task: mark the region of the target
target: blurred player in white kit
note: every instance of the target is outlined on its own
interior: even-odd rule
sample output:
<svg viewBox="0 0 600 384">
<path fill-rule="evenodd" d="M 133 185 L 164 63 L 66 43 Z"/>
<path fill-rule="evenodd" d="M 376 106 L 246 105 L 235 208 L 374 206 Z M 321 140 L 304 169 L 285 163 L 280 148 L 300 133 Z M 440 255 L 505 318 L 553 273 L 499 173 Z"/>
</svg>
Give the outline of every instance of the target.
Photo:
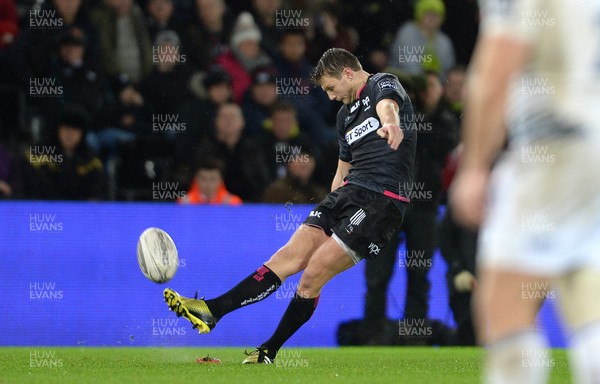
<svg viewBox="0 0 600 384">
<path fill-rule="evenodd" d="M 536 315 L 542 300 L 557 294 L 557 302 L 568 333 L 570 349 L 570 363 L 576 383 L 600 383 L 600 0 L 480 0 L 482 21 L 478 45 L 471 67 L 463 129 L 465 149 L 460 169 L 452 189 L 452 200 L 457 218 L 468 226 L 481 228 L 478 255 L 479 277 L 475 306 L 479 341 L 487 346 L 485 380 L 489 383 L 545 383 L 553 363 L 545 338 L 535 325 Z M 506 142 L 507 150 L 496 159 Z"/>
</svg>

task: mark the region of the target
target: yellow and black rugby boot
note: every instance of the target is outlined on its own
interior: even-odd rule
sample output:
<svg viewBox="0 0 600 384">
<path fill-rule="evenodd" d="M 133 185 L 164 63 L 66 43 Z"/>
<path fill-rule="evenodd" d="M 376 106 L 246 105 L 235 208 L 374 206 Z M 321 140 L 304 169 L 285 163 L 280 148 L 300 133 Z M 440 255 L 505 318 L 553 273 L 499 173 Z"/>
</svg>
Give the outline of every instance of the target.
<svg viewBox="0 0 600 384">
<path fill-rule="evenodd" d="M 210 332 L 216 325 L 219 319 L 213 316 L 203 298 L 190 298 L 184 297 L 180 295 L 175 291 L 169 288 L 164 290 L 164 299 L 170 310 L 175 312 L 178 317 L 182 316 L 191 322 L 194 328 L 201 334 Z"/>
</svg>

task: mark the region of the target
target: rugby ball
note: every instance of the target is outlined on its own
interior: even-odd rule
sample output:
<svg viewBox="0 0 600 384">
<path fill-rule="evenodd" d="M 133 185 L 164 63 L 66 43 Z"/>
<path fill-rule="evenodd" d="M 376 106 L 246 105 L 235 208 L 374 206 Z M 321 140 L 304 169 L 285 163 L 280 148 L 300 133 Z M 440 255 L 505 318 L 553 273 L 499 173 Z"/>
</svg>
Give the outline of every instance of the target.
<svg viewBox="0 0 600 384">
<path fill-rule="evenodd" d="M 179 261 L 177 248 L 174 242 L 167 232 L 159 228 L 152 227 L 143 231 L 139 238 L 137 248 L 137 255 L 139 267 L 145 276 L 150 280 L 156 283 L 165 283 L 172 279 L 178 268 Z"/>
</svg>

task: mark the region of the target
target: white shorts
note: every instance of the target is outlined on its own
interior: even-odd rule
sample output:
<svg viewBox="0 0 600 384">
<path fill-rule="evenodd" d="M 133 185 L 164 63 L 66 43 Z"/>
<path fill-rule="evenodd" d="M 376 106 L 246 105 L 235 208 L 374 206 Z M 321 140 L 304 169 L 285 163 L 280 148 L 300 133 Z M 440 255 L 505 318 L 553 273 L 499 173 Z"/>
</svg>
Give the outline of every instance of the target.
<svg viewBox="0 0 600 384">
<path fill-rule="evenodd" d="M 584 267 L 600 268 L 600 145 L 578 140 L 567 140 L 525 146 L 510 150 L 501 160 L 493 171 L 489 195 L 487 217 L 481 229 L 478 250 L 478 267 L 500 269 L 543 276 L 556 276 Z"/>
</svg>

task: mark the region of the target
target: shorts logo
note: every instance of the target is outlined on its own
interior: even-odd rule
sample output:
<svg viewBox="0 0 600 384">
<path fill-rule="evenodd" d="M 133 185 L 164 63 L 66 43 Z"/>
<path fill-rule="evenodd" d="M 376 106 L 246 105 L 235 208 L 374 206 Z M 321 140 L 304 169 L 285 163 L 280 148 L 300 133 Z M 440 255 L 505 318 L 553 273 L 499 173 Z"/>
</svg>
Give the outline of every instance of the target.
<svg viewBox="0 0 600 384">
<path fill-rule="evenodd" d="M 368 247 L 369 249 L 369 254 L 373 254 L 378 255 L 380 251 L 380 247 L 372 242 L 371 242 Z"/>
<path fill-rule="evenodd" d="M 380 90 L 389 89 L 393 89 L 397 90 L 398 88 L 398 86 L 394 81 L 390 80 L 382 80 L 384 81 L 380 81 L 378 84 Z"/>
<path fill-rule="evenodd" d="M 367 135 L 367 134 L 377 130 L 380 126 L 380 121 L 373 117 L 369 117 L 361 123 L 348 131 L 345 136 L 345 138 L 348 144 L 351 144 L 356 141 Z"/>
<path fill-rule="evenodd" d="M 359 225 L 363 220 L 366 216 L 366 215 L 365 211 L 361 208 L 350 218 L 350 224 L 357 225 Z"/>
<path fill-rule="evenodd" d="M 314 217 L 321 218 L 321 213 L 323 212 L 318 211 L 314 211 L 314 210 L 310 212 L 309 217 Z"/>
<path fill-rule="evenodd" d="M 353 232 L 354 226 L 358 226 L 364 219 L 366 215 L 365 211 L 361 208 L 350 218 L 350 223 L 346 226 L 346 230 L 349 235 Z"/>
</svg>

